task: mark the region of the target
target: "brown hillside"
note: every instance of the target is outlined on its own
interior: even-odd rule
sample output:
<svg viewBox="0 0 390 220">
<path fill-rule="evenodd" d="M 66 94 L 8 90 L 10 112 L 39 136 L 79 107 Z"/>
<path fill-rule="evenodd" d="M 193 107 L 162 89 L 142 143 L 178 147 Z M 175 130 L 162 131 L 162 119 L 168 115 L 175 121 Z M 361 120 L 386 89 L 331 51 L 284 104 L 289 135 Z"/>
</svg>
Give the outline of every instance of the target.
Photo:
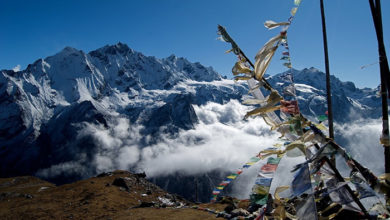
<svg viewBox="0 0 390 220">
<path fill-rule="evenodd" d="M 188 208 L 176 208 L 185 205 L 192 205 L 177 196 L 169 194 L 140 176 L 124 171 L 114 171 L 116 172 L 103 174 L 99 176 L 69 184 L 58 186 L 34 177 L 28 176 L 0 179 L 0 219 L 216 219 L 215 214 L 209 213 L 204 211 Z M 204 204 L 200 207 L 207 207 L 215 209 L 223 210 L 225 206 L 218 204 Z"/>
</svg>

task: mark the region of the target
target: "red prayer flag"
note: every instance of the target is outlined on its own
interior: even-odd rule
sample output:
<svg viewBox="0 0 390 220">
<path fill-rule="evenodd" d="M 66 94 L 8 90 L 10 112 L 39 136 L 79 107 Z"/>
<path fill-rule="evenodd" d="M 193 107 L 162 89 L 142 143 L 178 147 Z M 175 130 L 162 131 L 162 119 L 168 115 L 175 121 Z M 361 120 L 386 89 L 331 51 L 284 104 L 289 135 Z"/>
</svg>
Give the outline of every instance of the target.
<svg viewBox="0 0 390 220">
<path fill-rule="evenodd" d="M 290 114 L 299 114 L 299 110 L 298 103 L 296 100 L 290 101 L 281 100 L 281 106 L 282 104 L 281 110 L 282 112 Z"/>
<path fill-rule="evenodd" d="M 265 165 L 261 167 L 261 171 L 264 173 L 271 173 L 275 172 L 277 168 L 277 164 L 265 164 Z"/>
</svg>

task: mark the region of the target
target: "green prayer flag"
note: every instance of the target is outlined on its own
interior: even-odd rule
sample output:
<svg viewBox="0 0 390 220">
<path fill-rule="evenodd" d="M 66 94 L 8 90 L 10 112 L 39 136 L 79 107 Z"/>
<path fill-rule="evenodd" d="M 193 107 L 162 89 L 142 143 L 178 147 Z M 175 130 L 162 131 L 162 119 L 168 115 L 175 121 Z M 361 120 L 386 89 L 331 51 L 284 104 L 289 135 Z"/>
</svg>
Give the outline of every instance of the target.
<svg viewBox="0 0 390 220">
<path fill-rule="evenodd" d="M 270 157 L 270 159 L 269 157 L 267 163 L 270 164 L 278 164 L 280 162 L 281 158 Z"/>
<path fill-rule="evenodd" d="M 283 63 L 284 66 L 288 68 L 292 68 L 292 64 L 290 63 Z"/>
<path fill-rule="evenodd" d="M 258 157 L 252 157 L 251 159 L 250 157 L 250 162 L 257 162 L 261 159 Z"/>
<path fill-rule="evenodd" d="M 323 121 L 327 120 L 329 118 L 325 115 L 319 115 L 317 118 L 318 120 L 322 122 Z"/>
<path fill-rule="evenodd" d="M 250 196 L 250 200 L 251 202 L 259 205 L 263 205 L 267 203 L 268 198 L 268 194 L 263 195 L 259 194 L 253 194 L 251 195 Z"/>
<path fill-rule="evenodd" d="M 280 60 L 290 60 L 290 57 L 286 56 L 284 56 L 280 58 L 282 59 Z"/>
</svg>

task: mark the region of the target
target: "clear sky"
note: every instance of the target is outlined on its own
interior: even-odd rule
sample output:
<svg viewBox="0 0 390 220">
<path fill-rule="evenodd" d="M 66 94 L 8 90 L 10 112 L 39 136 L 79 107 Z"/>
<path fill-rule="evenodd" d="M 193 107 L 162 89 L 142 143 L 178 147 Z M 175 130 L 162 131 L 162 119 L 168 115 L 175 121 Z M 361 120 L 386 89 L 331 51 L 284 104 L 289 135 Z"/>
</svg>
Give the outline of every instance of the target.
<svg viewBox="0 0 390 220">
<path fill-rule="evenodd" d="M 249 58 L 254 58 L 256 53 L 268 39 L 277 34 L 279 30 L 267 30 L 262 24 L 267 20 L 284 21 L 288 19 L 294 0 L 125 0 L 0 0 L 0 69 L 11 69 L 20 64 L 22 69 L 39 58 L 44 58 L 60 51 L 67 45 L 88 52 L 108 44 L 114 44 L 120 41 L 127 44 L 132 48 L 147 55 L 163 58 L 173 54 L 184 57 L 193 62 L 197 61 L 207 66 L 211 66 L 221 74 L 232 77 L 230 72 L 236 58 L 233 54 L 223 54 L 230 47 L 225 43 L 216 40 L 217 23 L 225 26 L 229 32 Z M 325 0 L 331 73 L 345 81 L 352 81 L 359 87 L 376 87 L 379 83 L 379 64 L 374 64 L 362 70 L 361 66 L 377 62 L 378 58 L 376 37 L 369 7 L 368 0 Z M 312 66 L 324 71 L 324 63 L 319 0 L 303 0 L 289 31 L 288 35 L 293 68 L 300 69 Z M 382 0 L 382 8 L 385 45 L 388 55 L 390 51 L 390 0 Z M 279 49 L 267 73 L 272 75 L 286 70 L 279 60 L 282 50 Z"/>
</svg>

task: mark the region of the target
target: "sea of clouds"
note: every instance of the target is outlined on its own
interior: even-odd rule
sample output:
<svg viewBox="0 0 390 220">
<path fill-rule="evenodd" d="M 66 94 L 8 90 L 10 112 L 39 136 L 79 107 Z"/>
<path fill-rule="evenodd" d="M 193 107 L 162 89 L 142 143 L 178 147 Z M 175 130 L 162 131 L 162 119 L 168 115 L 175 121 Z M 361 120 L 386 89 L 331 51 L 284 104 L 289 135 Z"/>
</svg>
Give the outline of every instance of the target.
<svg viewBox="0 0 390 220">
<path fill-rule="evenodd" d="M 97 145 L 97 149 L 92 161 L 85 162 L 85 158 L 81 157 L 74 161 L 58 164 L 38 172 L 38 175 L 45 176 L 57 175 L 64 172 L 83 172 L 88 169 L 84 166 L 93 166 L 94 174 L 119 169 L 131 170 L 139 172 L 145 171 L 148 177 L 156 177 L 170 175 L 177 173 L 188 175 L 197 175 L 217 170 L 229 172 L 235 171 L 252 157 L 265 148 L 271 147 L 278 142 L 279 133 L 272 131 L 261 117 L 243 120 L 244 115 L 251 107 L 245 106 L 235 99 L 225 104 L 210 103 L 200 106 L 194 106 L 199 122 L 192 130 L 181 130 L 175 137 L 162 135 L 158 143 L 143 145 L 139 142 L 152 137 L 145 137 L 141 135 L 142 126 L 131 124 L 127 118 L 119 117 L 110 122 L 109 128 L 89 123 L 84 124 L 78 138 L 91 137 Z M 340 135 L 345 143 L 345 147 L 352 156 L 377 174 L 383 173 L 384 160 L 383 149 L 379 143 L 379 137 L 381 130 L 381 120 L 359 120 L 343 125 L 336 124 L 336 130 Z M 261 161 L 248 169 L 234 181 L 231 191 L 231 195 L 240 198 L 248 198 L 258 171 L 265 161 Z M 294 176 L 290 171 L 293 166 L 304 161 L 303 157 L 292 158 L 284 157 L 279 165 L 271 190 L 280 185 L 288 185 Z M 344 174 L 348 175 L 348 170 L 341 158 L 338 163 Z"/>
</svg>

